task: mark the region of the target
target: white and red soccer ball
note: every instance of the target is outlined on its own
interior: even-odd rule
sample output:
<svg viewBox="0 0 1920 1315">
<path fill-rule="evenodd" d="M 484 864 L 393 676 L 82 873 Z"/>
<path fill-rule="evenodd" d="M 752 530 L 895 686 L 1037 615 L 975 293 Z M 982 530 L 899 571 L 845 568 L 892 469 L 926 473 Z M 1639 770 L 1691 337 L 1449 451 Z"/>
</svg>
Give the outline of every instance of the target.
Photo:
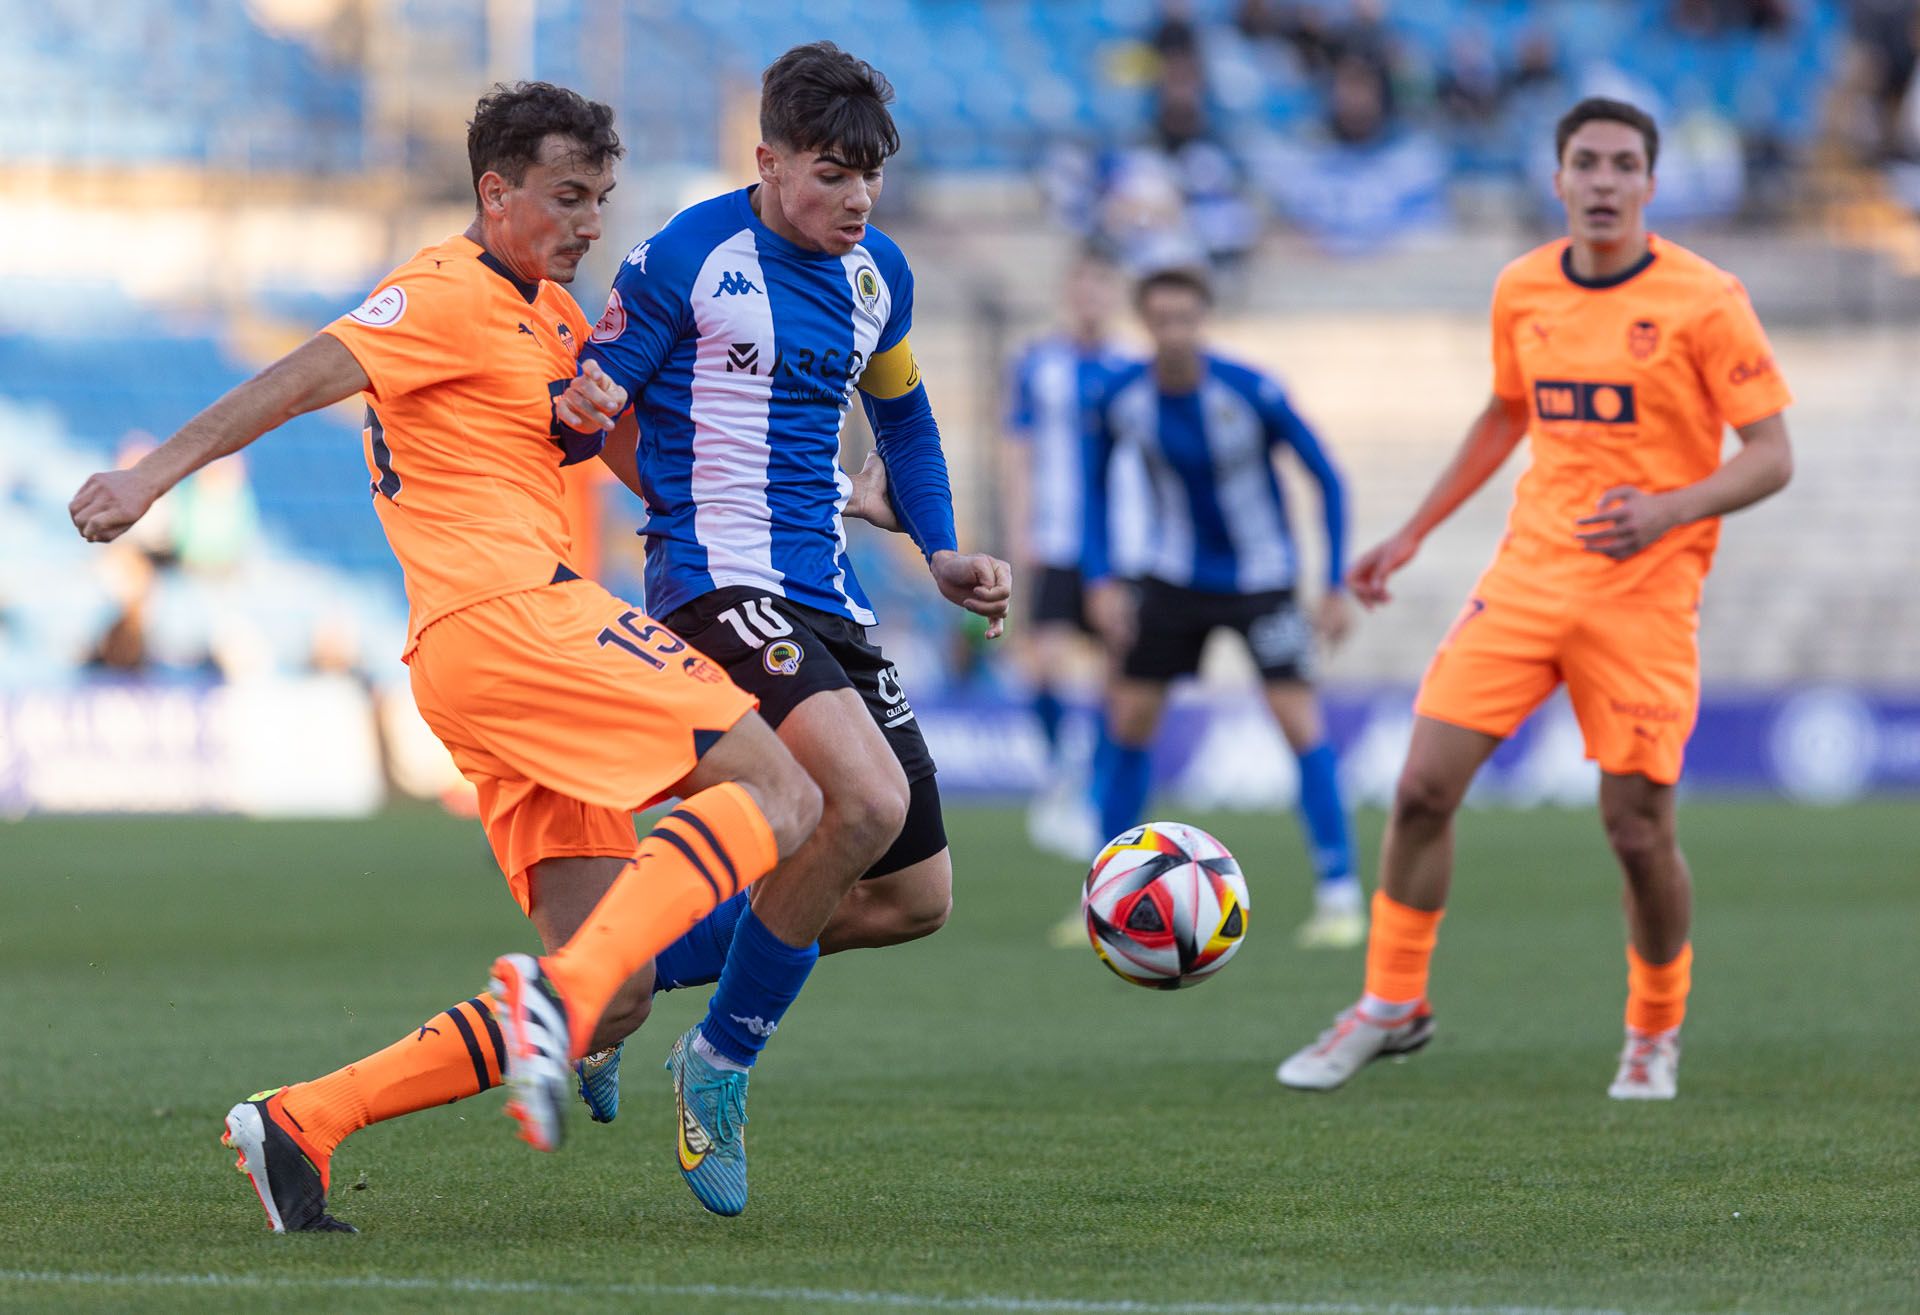
<svg viewBox="0 0 1920 1315">
<path fill-rule="evenodd" d="M 1134 984 L 1155 989 L 1180 989 L 1204 981 L 1227 963 L 1245 938 L 1249 893 L 1238 863 L 1219 841 L 1196 827 L 1174 822 L 1151 822 L 1122 833 L 1100 850 L 1087 877 L 1082 902 L 1088 936 L 1101 961 L 1117 975 Z"/>
</svg>

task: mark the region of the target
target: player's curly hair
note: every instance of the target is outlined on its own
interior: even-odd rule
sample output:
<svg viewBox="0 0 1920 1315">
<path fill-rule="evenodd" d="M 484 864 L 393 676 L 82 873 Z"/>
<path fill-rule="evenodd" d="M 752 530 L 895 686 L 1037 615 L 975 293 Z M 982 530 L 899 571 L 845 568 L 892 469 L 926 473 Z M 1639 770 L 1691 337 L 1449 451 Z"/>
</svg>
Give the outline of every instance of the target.
<svg viewBox="0 0 1920 1315">
<path fill-rule="evenodd" d="M 1589 97 L 1577 103 L 1558 120 L 1555 131 L 1555 161 L 1563 159 L 1569 139 L 1585 124 L 1596 121 L 1621 123 L 1636 130 L 1642 135 L 1647 157 L 1647 173 L 1652 175 L 1659 148 L 1659 133 L 1655 121 L 1648 113 L 1627 102 L 1603 97 Z"/>
<path fill-rule="evenodd" d="M 541 81 L 524 81 L 513 84 L 496 84 L 480 98 L 468 127 L 467 144 L 476 201 L 480 177 L 492 170 L 518 187 L 528 167 L 537 161 L 543 140 L 554 133 L 574 140 L 583 164 L 596 170 L 626 153 L 613 127 L 612 107 L 590 100 L 569 89 Z"/>
<path fill-rule="evenodd" d="M 894 90 L 883 73 L 825 40 L 791 48 L 768 66 L 763 76 L 759 124 L 763 140 L 789 150 L 831 153 L 852 168 L 864 171 L 876 169 L 900 149 L 900 138 L 887 105 L 894 100 Z"/>
</svg>

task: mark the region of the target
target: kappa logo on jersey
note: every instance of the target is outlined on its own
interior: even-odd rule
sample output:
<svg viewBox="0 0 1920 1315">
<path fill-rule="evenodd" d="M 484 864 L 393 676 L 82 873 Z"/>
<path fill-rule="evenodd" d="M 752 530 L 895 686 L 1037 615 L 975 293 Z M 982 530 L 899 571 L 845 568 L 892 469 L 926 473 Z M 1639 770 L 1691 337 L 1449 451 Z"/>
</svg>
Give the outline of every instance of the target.
<svg viewBox="0 0 1920 1315">
<path fill-rule="evenodd" d="M 757 375 L 759 356 L 757 343 L 731 343 L 728 350 L 727 372 L 742 372 Z"/>
<path fill-rule="evenodd" d="M 610 342 L 620 337 L 627 327 L 627 317 L 619 291 L 610 292 L 607 304 L 591 335 L 591 341 L 598 343 Z"/>
<path fill-rule="evenodd" d="M 642 274 L 646 273 L 646 264 L 651 244 L 650 240 L 641 244 L 630 252 L 625 260 L 626 264 L 636 266 Z"/>
<path fill-rule="evenodd" d="M 1651 357 L 1658 348 L 1660 337 L 1658 326 L 1652 320 L 1643 319 L 1634 321 L 1628 332 L 1628 350 L 1634 359 L 1644 361 Z"/>
<path fill-rule="evenodd" d="M 800 645 L 790 640 L 779 640 L 767 645 L 763 653 L 763 665 L 768 674 L 791 676 L 796 674 L 803 660 L 804 652 Z"/>
<path fill-rule="evenodd" d="M 740 271 L 725 271 L 718 286 L 712 295 L 716 297 L 724 295 L 760 294 L 761 290 Z"/>
<path fill-rule="evenodd" d="M 350 318 L 361 324 L 377 328 L 388 327 L 400 321 L 407 309 L 407 298 L 404 288 L 393 286 L 375 294 L 350 313 Z"/>
<path fill-rule="evenodd" d="M 1537 380 L 1534 385 L 1535 410 L 1541 420 L 1625 425 L 1638 423 L 1634 385 L 1579 381 Z"/>
</svg>

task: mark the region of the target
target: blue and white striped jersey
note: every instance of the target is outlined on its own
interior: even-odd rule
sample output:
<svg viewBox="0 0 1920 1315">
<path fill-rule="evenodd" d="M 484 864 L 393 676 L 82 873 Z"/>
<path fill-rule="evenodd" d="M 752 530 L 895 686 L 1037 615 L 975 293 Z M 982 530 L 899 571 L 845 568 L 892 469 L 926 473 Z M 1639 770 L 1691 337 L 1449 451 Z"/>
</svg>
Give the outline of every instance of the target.
<svg viewBox="0 0 1920 1315">
<path fill-rule="evenodd" d="M 1332 587 L 1339 587 L 1345 571 L 1345 499 L 1340 477 L 1277 383 L 1245 367 L 1208 355 L 1200 388 L 1180 395 L 1161 392 L 1149 362 L 1133 366 L 1114 379 L 1096 407 L 1090 480 L 1100 488 L 1117 453 L 1132 451 L 1143 459 L 1151 491 L 1150 540 L 1143 573 L 1177 585 L 1212 593 L 1248 593 L 1293 587 L 1298 566 L 1275 466 L 1275 448 L 1290 447 L 1319 485 L 1329 548 L 1327 556 Z M 1089 581 L 1112 576 L 1115 526 L 1103 499 L 1090 502 L 1088 555 L 1083 566 Z"/>
<path fill-rule="evenodd" d="M 638 463 L 647 506 L 646 606 L 661 616 L 718 587 L 749 585 L 869 626 L 876 620 L 848 562 L 841 511 L 851 486 L 838 461 L 842 418 L 869 359 L 897 345 L 910 329 L 914 281 L 899 247 L 875 228 L 845 257 L 804 250 L 761 223 L 744 188 L 688 208 L 628 255 L 581 360 L 595 359 L 633 397 L 641 433 Z"/>
<path fill-rule="evenodd" d="M 1030 448 L 1028 538 L 1031 560 L 1039 566 L 1078 569 L 1083 557 L 1086 526 L 1085 485 L 1093 410 L 1109 384 L 1130 362 L 1115 346 L 1107 343 L 1083 343 L 1063 333 L 1037 340 L 1016 358 L 1011 374 L 1007 428 L 1010 435 Z"/>
</svg>

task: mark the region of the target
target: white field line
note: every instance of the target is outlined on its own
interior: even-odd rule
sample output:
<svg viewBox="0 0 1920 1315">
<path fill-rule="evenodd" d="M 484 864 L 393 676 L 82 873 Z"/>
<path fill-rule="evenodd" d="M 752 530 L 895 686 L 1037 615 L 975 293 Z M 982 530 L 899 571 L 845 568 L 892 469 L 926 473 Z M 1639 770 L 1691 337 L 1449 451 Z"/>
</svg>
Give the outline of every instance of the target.
<svg viewBox="0 0 1920 1315">
<path fill-rule="evenodd" d="M 292 1275 L 69 1272 L 62 1271 L 0 1270 L 0 1284 L 260 1291 L 384 1292 L 559 1296 L 583 1298 L 707 1298 L 737 1302 L 847 1308 L 1003 1312 L 1019 1315 L 1627 1315 L 1620 1310 L 1507 1305 L 1484 1306 L 1309 1302 L 1171 1302 L 1021 1297 L 997 1295 L 943 1296 L 899 1292 L 695 1284 L 585 1283 L 366 1275 L 301 1277 Z"/>
</svg>

